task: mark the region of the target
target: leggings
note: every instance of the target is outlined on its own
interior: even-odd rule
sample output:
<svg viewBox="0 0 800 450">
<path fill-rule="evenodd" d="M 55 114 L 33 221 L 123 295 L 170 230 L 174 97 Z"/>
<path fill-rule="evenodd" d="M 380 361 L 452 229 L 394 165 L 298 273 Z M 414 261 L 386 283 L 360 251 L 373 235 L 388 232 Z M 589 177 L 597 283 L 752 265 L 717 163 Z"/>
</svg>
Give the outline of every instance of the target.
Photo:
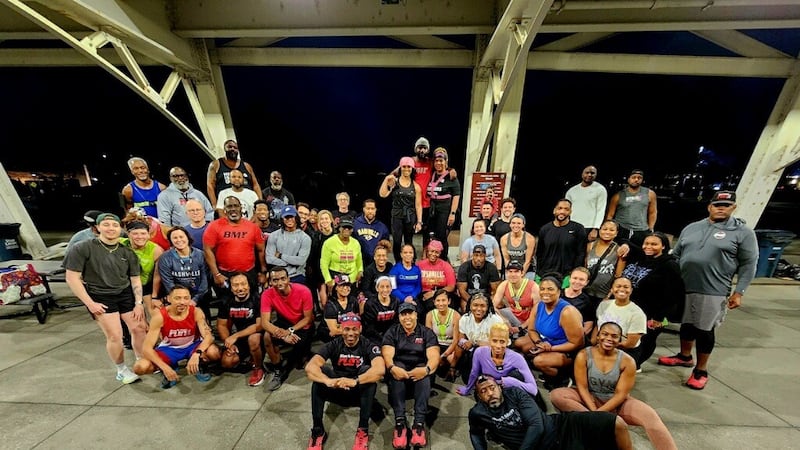
<svg viewBox="0 0 800 450">
<path fill-rule="evenodd" d="M 648 328 L 647 333 L 641 337 L 639 348 L 639 354 L 636 359 L 637 367 L 639 367 L 652 356 L 657 345 L 657 339 L 662 331 L 662 327 L 652 329 Z"/>
<path fill-rule="evenodd" d="M 393 245 L 393 253 L 396 263 L 400 263 L 401 259 L 400 253 L 403 243 L 411 245 L 413 244 L 414 227 L 413 223 L 404 224 L 404 219 L 392 217 L 391 222 L 391 230 Z"/>
<path fill-rule="evenodd" d="M 358 399 L 359 411 L 359 422 L 358 427 L 368 429 L 370 414 L 375 397 L 377 387 L 377 383 L 360 384 L 356 387 L 347 391 L 342 389 L 330 388 L 321 383 L 314 382 L 312 385 L 311 394 L 312 418 L 314 427 L 323 428 L 323 414 L 326 401 L 345 406 L 353 406 L 356 399 Z"/>
<path fill-rule="evenodd" d="M 669 431 L 655 410 L 645 403 L 632 397 L 628 397 L 615 412 L 629 425 L 643 427 L 653 446 L 657 450 L 677 450 L 677 447 Z M 576 388 L 557 388 L 551 392 L 550 397 L 551 402 L 560 412 L 575 411 L 589 411 L 582 401 Z M 595 407 L 600 407 L 605 403 L 594 396 Z"/>
<path fill-rule="evenodd" d="M 387 373 L 386 380 L 388 386 L 390 403 L 393 409 L 396 420 L 405 419 L 406 391 L 413 388 L 414 396 L 414 423 L 425 423 L 425 420 L 428 408 L 428 402 L 430 398 L 432 385 L 432 378 L 429 376 L 417 381 L 409 380 L 396 380 L 392 375 Z"/>
</svg>

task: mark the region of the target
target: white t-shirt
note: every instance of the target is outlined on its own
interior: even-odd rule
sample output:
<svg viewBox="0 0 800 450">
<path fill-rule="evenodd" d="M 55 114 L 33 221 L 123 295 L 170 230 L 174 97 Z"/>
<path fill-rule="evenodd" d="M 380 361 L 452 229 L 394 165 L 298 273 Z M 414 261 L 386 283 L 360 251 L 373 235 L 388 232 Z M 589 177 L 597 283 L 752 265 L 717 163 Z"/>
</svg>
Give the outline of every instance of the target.
<svg viewBox="0 0 800 450">
<path fill-rule="evenodd" d="M 233 188 L 227 188 L 219 192 L 216 208 L 224 210 L 224 199 L 230 196 L 233 196 L 239 199 L 242 206 L 242 216 L 248 219 L 253 218 L 254 204 L 258 199 L 257 195 L 252 189 L 245 188 L 240 192 L 233 191 Z"/>
<path fill-rule="evenodd" d="M 476 341 L 489 341 L 489 334 L 492 326 L 497 323 L 503 323 L 502 318 L 497 314 L 490 314 L 477 324 L 471 314 L 464 314 L 459 321 L 459 331 L 465 335 L 469 340 Z"/>
<path fill-rule="evenodd" d="M 603 222 L 607 203 L 607 192 L 604 186 L 594 181 L 590 186 L 583 187 L 580 183 L 570 188 L 566 193 L 565 197 L 572 202 L 572 209 L 571 220 L 580 223 L 586 228 L 594 228 L 599 229 Z"/>
<path fill-rule="evenodd" d="M 597 309 L 597 324 L 601 325 L 606 322 L 615 322 L 621 326 L 624 336 L 630 333 L 637 334 L 646 334 L 647 330 L 647 318 L 644 312 L 639 306 L 632 302 L 624 306 L 617 306 L 614 299 L 601 301 Z M 641 340 L 636 345 L 637 348 L 640 344 Z"/>
</svg>

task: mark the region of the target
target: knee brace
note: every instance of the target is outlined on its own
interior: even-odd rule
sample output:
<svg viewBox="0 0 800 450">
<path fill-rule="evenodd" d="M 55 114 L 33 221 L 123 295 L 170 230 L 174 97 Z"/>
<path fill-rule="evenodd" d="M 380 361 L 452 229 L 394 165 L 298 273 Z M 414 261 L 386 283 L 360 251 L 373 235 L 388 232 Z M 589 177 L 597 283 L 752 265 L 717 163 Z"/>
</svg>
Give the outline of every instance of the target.
<svg viewBox="0 0 800 450">
<path fill-rule="evenodd" d="M 713 329 L 709 331 L 699 330 L 696 331 L 696 348 L 698 353 L 709 354 L 711 353 L 715 345 L 715 333 Z"/>
<path fill-rule="evenodd" d="M 680 341 L 693 341 L 697 338 L 697 334 L 698 330 L 692 324 L 682 323 L 679 331 Z"/>
</svg>

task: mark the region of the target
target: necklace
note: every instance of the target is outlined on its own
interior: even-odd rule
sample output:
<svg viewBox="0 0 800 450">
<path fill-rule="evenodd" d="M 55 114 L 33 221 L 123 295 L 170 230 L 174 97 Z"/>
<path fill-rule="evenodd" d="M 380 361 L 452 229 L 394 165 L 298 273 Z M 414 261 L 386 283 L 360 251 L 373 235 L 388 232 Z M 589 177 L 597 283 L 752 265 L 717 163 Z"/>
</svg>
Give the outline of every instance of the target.
<svg viewBox="0 0 800 450">
<path fill-rule="evenodd" d="M 98 241 L 104 249 L 110 253 L 112 253 L 116 251 L 119 247 L 120 245 L 118 241 L 112 248 L 101 241 Z"/>
</svg>

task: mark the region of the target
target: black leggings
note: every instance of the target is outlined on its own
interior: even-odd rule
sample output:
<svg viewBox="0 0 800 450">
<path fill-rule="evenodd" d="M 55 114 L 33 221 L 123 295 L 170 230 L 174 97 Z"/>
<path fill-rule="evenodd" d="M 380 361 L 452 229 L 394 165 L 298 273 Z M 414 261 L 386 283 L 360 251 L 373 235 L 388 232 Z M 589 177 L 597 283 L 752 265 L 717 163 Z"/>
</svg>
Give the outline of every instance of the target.
<svg viewBox="0 0 800 450">
<path fill-rule="evenodd" d="M 395 259 L 395 263 L 399 263 L 401 260 L 400 253 L 403 243 L 413 245 L 414 223 L 405 223 L 403 218 L 397 218 L 393 217 L 391 220 L 391 229 L 393 245 L 393 254 Z"/>
<path fill-rule="evenodd" d="M 448 256 L 448 238 L 449 230 L 447 223 L 449 216 L 449 212 L 432 212 L 428 221 L 428 230 L 433 233 L 435 239 L 441 242 L 444 247 L 439 258 L 447 260 Z"/>
<path fill-rule="evenodd" d="M 390 403 L 394 412 L 395 419 L 405 419 L 406 410 L 405 410 L 407 390 L 413 390 L 414 394 L 414 423 L 425 423 L 432 386 L 432 378 L 429 376 L 417 381 L 410 380 L 396 380 L 391 374 L 387 373 L 386 380 L 388 386 Z"/>
<path fill-rule="evenodd" d="M 639 367 L 652 356 L 657 345 L 657 339 L 662 332 L 662 328 L 649 329 L 648 327 L 647 333 L 641 337 L 639 348 L 639 354 L 636 360 L 637 368 Z"/>
</svg>

